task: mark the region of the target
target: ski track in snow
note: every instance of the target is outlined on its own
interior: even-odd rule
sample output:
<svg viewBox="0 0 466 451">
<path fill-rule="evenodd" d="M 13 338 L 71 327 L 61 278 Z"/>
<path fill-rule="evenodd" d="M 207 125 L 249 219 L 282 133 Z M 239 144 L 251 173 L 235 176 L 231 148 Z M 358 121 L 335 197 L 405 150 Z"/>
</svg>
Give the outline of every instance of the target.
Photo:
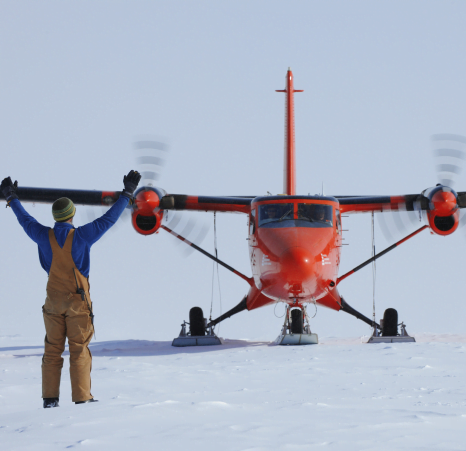
<svg viewBox="0 0 466 451">
<path fill-rule="evenodd" d="M 0 336 L 0 450 L 43 450 L 66 449 L 113 450 L 206 450 L 239 451 L 332 449 L 343 450 L 466 450 L 466 335 L 417 334 L 417 343 L 364 345 L 362 339 L 326 338 L 317 346 L 276 346 L 266 342 L 227 339 L 223 346 L 195 348 L 173 348 L 170 343 L 135 340 L 104 342 L 92 341 L 93 365 L 93 393 L 100 403 L 75 406 L 71 401 L 67 356 L 64 367 L 59 409 L 43 409 L 41 403 L 41 343 L 29 344 L 20 336 Z"/>
</svg>

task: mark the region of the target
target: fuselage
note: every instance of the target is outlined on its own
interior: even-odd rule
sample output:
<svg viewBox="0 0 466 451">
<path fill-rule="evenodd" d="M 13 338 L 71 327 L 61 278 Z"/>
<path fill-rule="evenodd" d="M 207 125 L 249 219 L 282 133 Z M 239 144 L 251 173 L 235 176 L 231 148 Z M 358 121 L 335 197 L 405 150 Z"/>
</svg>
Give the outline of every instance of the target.
<svg viewBox="0 0 466 451">
<path fill-rule="evenodd" d="M 319 196 L 268 196 L 254 199 L 251 205 L 248 240 L 251 265 L 255 286 L 271 303 L 279 301 L 293 305 L 314 302 L 338 309 L 338 305 L 329 294 L 337 294 L 335 285 L 337 280 L 341 246 L 341 222 L 338 202 L 335 198 Z M 261 304 L 266 305 L 266 301 L 262 300 Z"/>
</svg>

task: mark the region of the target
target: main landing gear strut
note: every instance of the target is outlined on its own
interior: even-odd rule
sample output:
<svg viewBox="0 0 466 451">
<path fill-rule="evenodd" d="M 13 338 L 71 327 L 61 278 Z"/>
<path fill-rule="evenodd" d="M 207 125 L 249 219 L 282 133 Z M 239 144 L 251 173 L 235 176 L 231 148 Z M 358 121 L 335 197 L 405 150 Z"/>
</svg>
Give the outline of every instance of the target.
<svg viewBox="0 0 466 451">
<path fill-rule="evenodd" d="M 398 314 L 397 310 L 390 308 L 386 309 L 384 313 L 384 317 L 379 324 L 371 320 L 357 311 L 348 304 L 342 297 L 341 300 L 341 310 L 356 317 L 370 325 L 373 329 L 373 333 L 368 342 L 369 343 L 384 343 L 407 342 L 415 342 L 414 337 L 409 336 L 406 330 L 406 325 L 402 322 L 398 324 Z M 400 332 L 398 332 L 398 327 L 400 327 Z"/>
<path fill-rule="evenodd" d="M 172 343 L 172 346 L 178 347 L 195 346 L 205 346 L 218 345 L 222 344 L 221 339 L 216 336 L 214 332 L 214 327 L 219 323 L 235 314 L 247 309 L 247 296 L 245 296 L 239 304 L 224 314 L 208 323 L 200 307 L 193 307 L 190 311 L 189 317 L 190 319 L 189 323 L 183 322 L 181 331 L 179 337 L 175 338 Z M 187 331 L 187 325 L 189 325 L 189 331 Z"/>
</svg>

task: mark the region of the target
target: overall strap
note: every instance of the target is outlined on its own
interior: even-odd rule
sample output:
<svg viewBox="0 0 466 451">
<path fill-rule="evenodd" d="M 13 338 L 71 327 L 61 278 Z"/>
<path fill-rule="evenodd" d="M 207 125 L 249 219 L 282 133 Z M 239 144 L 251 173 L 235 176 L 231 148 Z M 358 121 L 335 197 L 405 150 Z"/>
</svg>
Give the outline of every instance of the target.
<svg viewBox="0 0 466 451">
<path fill-rule="evenodd" d="M 60 246 L 59 246 L 55 236 L 54 231 L 51 227 L 48 232 L 50 244 L 52 249 L 53 254 L 54 253 L 60 249 L 61 249 Z"/>
<path fill-rule="evenodd" d="M 72 249 L 73 240 L 75 231 L 75 229 L 71 229 L 69 232 L 64 244 L 63 249 L 64 250 L 67 252 L 71 253 Z"/>
<path fill-rule="evenodd" d="M 75 229 L 70 230 L 64 244 L 63 248 L 60 247 L 56 239 L 56 237 L 52 228 L 50 228 L 48 233 L 52 251 L 54 254 L 59 252 L 62 250 L 71 253 L 73 240 Z"/>
<path fill-rule="evenodd" d="M 72 257 L 72 247 L 74 234 L 74 230 L 70 230 L 62 249 L 58 243 L 53 229 L 49 229 L 49 239 L 53 255 L 48 277 L 47 290 L 62 293 L 76 293 L 76 283 L 73 271 L 75 264 Z M 77 275 L 80 287 L 88 291 L 89 289 L 87 280 L 78 270 Z"/>
</svg>

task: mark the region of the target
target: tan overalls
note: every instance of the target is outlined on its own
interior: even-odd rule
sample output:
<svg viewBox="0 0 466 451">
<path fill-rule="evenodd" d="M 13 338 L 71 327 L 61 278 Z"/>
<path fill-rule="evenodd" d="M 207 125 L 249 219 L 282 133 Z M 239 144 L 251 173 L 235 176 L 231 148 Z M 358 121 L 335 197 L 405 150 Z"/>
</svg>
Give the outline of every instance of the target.
<svg viewBox="0 0 466 451">
<path fill-rule="evenodd" d="M 83 276 L 74 264 L 71 253 L 75 229 L 70 231 L 62 248 L 58 245 L 53 229 L 49 229 L 49 238 L 53 255 L 47 286 L 47 295 L 43 311 L 46 332 L 44 353 L 42 361 L 42 398 L 58 398 L 63 361 L 62 354 L 65 348 L 65 341 L 68 336 L 70 359 L 70 374 L 73 402 L 89 400 L 93 397 L 90 391 L 91 385 L 90 375 L 92 363 L 92 356 L 88 346 L 94 332 L 87 303 L 81 299 L 81 295 L 76 293 L 77 289 L 73 268 L 80 288 L 84 288 L 90 308 L 92 308 L 90 296 L 88 279 Z"/>
</svg>

